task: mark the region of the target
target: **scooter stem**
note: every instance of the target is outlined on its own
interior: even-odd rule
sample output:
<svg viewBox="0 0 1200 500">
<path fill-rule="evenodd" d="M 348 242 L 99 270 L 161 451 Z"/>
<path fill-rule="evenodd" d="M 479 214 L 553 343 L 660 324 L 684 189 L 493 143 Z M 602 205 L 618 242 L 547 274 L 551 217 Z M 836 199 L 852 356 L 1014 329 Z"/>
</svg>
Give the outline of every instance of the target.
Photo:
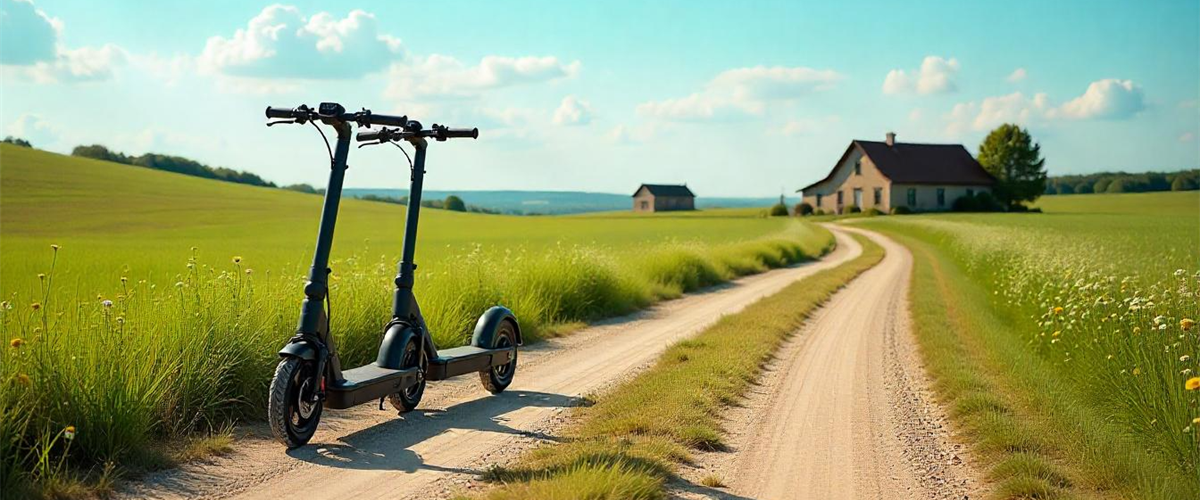
<svg viewBox="0 0 1200 500">
<path fill-rule="evenodd" d="M 417 233 L 423 186 L 423 181 L 427 144 L 423 138 L 417 138 L 409 141 L 415 147 L 415 156 L 412 170 L 403 241 L 402 256 L 395 281 L 396 288 L 393 304 L 393 317 L 400 320 L 415 321 L 419 319 L 420 314 L 412 292 L 415 280 L 416 265 L 414 261 L 417 241 Z"/>
<path fill-rule="evenodd" d="M 306 297 L 303 302 L 300 323 L 297 330 L 301 333 L 315 335 L 328 333 L 319 331 L 319 320 L 322 312 L 323 304 L 328 292 L 328 267 L 334 232 L 343 185 L 351 138 L 350 124 L 339 123 L 334 126 L 337 131 L 337 141 L 328 184 L 325 195 L 316 248 L 306 284 L 304 289 Z"/>
</svg>

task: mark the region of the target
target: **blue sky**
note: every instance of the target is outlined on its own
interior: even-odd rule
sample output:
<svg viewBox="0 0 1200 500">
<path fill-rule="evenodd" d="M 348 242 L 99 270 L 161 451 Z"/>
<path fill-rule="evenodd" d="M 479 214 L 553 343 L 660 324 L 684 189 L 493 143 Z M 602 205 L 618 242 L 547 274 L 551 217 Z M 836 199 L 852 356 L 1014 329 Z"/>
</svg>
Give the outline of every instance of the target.
<svg viewBox="0 0 1200 500">
<path fill-rule="evenodd" d="M 1198 167 L 1200 160 L 1200 3 L 1194 1 L 928 2 L 653 2 L 401 2 L 256 4 L 252 2 L 100 2 L 73 0 L 0 1 L 0 129 L 60 153 L 82 143 L 101 143 L 129 153 L 158 152 L 189 156 L 210 164 L 252 171 L 278 183 L 325 182 L 324 148 L 312 129 L 263 126 L 262 108 L 334 100 L 354 109 L 404 113 L 423 122 L 480 127 L 480 141 L 437 144 L 430 150 L 428 187 L 438 189 L 539 189 L 631 192 L 641 182 L 686 182 L 701 196 L 772 196 L 822 178 L 852 138 L 879 140 L 892 129 L 902 141 L 963 143 L 974 152 L 988 129 L 1006 121 L 1026 125 L 1041 143 L 1051 174 Z M 351 154 L 348 187 L 401 187 L 407 180 L 396 151 L 357 150 Z"/>
</svg>

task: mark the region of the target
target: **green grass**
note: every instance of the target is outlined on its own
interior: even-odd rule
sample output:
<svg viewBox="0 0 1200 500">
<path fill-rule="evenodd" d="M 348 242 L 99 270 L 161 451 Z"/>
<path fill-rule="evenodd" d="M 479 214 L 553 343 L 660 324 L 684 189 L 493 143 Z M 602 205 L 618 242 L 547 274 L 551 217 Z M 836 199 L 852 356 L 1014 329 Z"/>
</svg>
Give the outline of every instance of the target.
<svg viewBox="0 0 1200 500">
<path fill-rule="evenodd" d="M 1044 196 L 1040 198 L 1032 205 L 1046 212 L 1055 213 L 1110 214 L 1122 215 L 1139 214 L 1145 215 L 1176 214 L 1200 211 L 1200 191 L 1170 192 L 1062 195 Z"/>
<path fill-rule="evenodd" d="M 293 333 L 322 199 L 317 196 L 214 181 L 3 145 L 0 150 L 0 332 L 0 478 L 7 496 L 76 490 L 81 482 L 99 488 L 111 481 L 102 464 L 115 463 L 134 469 L 163 465 L 163 442 L 192 442 L 198 453 L 218 451 L 221 439 L 196 439 L 241 418 L 260 418 L 277 348 Z M 822 228 L 790 220 L 737 217 L 661 218 L 507 217 L 428 210 L 422 214 L 417 291 L 436 341 L 442 346 L 463 344 L 479 312 L 500 302 L 515 310 L 528 340 L 586 321 L 629 312 L 695 288 L 817 256 L 832 246 L 832 236 Z M 331 286 L 333 332 L 347 366 L 370 361 L 390 311 L 390 289 L 400 245 L 403 206 L 345 199 L 339 219 Z"/>
<path fill-rule="evenodd" d="M 861 237 L 854 236 L 864 247 L 863 255 L 838 267 L 817 273 L 751 305 L 739 313 L 727 316 L 695 337 L 672 345 L 651 369 L 599 396 L 592 406 L 577 410 L 578 422 L 568 431 L 566 442 L 537 448 L 523 457 L 515 467 L 493 469 L 487 477 L 504 485 L 483 495 L 491 499 L 528 498 L 652 499 L 665 498 L 664 484 L 674 470 L 675 464 L 688 461 L 691 450 L 717 450 L 724 447 L 720 416 L 723 410 L 737 401 L 760 372 L 768 359 L 817 307 L 855 276 L 876 264 L 883 256 L 882 248 Z M 721 484 L 720 478 L 710 477 L 703 480 L 712 487 Z"/>
<path fill-rule="evenodd" d="M 1182 320 L 1200 317 L 1200 234 L 1200 212 L 1178 200 L 1200 201 L 1193 192 L 1144 195 L 1124 213 L 1088 213 L 1102 206 L 1112 210 L 1121 205 L 1084 196 L 1062 197 L 1043 214 L 957 214 L 875 218 L 861 225 L 887 233 L 912 249 L 916 260 L 911 298 L 914 324 L 925 361 L 953 418 L 984 463 L 994 498 L 1195 498 L 1200 496 L 1200 444 L 1193 419 L 1200 416 L 1196 393 L 1185 390 L 1185 381 L 1195 375 L 1199 342 L 1195 326 L 1185 331 Z M 1142 209 L 1148 203 L 1161 208 L 1153 214 Z"/>
</svg>

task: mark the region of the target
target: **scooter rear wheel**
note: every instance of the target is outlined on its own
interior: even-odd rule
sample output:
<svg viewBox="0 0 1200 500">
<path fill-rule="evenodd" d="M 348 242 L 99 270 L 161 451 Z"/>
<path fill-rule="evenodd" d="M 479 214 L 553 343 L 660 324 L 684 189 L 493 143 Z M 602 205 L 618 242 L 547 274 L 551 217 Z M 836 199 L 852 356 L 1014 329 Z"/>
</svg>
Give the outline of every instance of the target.
<svg viewBox="0 0 1200 500">
<path fill-rule="evenodd" d="M 313 392 L 317 390 L 319 378 L 315 376 L 315 363 L 292 357 L 285 357 L 278 365 L 270 387 L 268 406 L 268 419 L 274 436 L 290 449 L 305 445 L 316 432 L 322 410 L 322 401 L 312 401 Z"/>
<path fill-rule="evenodd" d="M 485 370 L 479 372 L 481 382 L 485 389 L 493 394 L 497 394 L 505 390 L 513 380 L 517 366 L 517 354 L 514 348 L 512 360 L 508 363 Z M 510 320 L 500 321 L 493 338 L 493 348 L 497 349 L 501 348 L 512 347 L 516 346 L 516 331 L 515 326 Z"/>
<path fill-rule="evenodd" d="M 418 339 L 414 336 L 408 340 L 405 346 L 404 353 L 401 363 L 402 368 L 418 367 L 418 383 L 401 391 L 388 396 L 389 403 L 400 413 L 406 413 L 415 409 L 421 400 L 426 384 L 425 374 L 427 365 L 427 360 L 418 343 Z"/>
</svg>

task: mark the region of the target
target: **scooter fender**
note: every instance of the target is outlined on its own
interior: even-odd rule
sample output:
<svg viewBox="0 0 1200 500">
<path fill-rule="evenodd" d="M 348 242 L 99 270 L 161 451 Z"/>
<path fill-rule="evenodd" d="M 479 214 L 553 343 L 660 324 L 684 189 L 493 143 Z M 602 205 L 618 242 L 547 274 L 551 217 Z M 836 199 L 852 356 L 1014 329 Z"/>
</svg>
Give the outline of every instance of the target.
<svg viewBox="0 0 1200 500">
<path fill-rule="evenodd" d="M 494 334 L 498 329 L 501 321 L 509 320 L 513 323 L 516 333 L 516 345 L 520 347 L 523 343 L 520 327 L 514 314 L 507 308 L 500 306 L 495 306 L 490 308 L 481 315 L 476 325 L 472 338 L 471 345 L 477 347 L 488 349 L 494 348 Z"/>
<path fill-rule="evenodd" d="M 396 322 L 389 325 L 384 335 L 377 358 L 376 364 L 381 367 L 392 369 L 400 369 L 402 364 L 404 353 L 404 349 L 409 339 L 418 335 L 418 332 L 406 323 L 400 322 Z"/>
<path fill-rule="evenodd" d="M 309 361 L 315 361 L 318 357 L 318 349 L 307 342 L 293 342 L 285 345 L 278 353 L 281 357 L 294 357 Z"/>
</svg>

